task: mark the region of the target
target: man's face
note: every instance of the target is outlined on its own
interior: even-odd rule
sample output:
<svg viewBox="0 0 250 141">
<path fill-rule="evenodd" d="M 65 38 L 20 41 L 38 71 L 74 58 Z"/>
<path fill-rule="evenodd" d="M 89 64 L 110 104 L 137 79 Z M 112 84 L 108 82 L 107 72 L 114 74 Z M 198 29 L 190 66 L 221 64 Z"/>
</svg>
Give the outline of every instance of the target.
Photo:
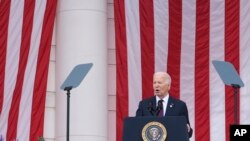
<svg viewBox="0 0 250 141">
<path fill-rule="evenodd" d="M 153 78 L 153 85 L 154 93 L 155 95 L 160 97 L 161 98 L 165 97 L 167 95 L 170 88 L 170 84 L 167 83 L 166 79 L 167 79 L 166 75 L 162 74 L 155 74 Z"/>
</svg>

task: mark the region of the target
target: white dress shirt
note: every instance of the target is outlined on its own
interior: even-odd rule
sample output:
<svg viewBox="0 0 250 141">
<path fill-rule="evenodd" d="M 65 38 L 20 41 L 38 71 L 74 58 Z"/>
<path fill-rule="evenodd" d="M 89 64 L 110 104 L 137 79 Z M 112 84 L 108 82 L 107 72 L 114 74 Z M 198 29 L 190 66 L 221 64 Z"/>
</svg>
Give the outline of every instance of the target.
<svg viewBox="0 0 250 141">
<path fill-rule="evenodd" d="M 163 114 L 165 117 L 165 115 L 167 108 L 168 101 L 169 97 L 169 94 L 166 95 L 168 96 L 166 96 L 162 99 L 163 101 Z M 156 97 L 156 104 L 158 107 L 158 101 L 161 100 L 157 95 Z"/>
</svg>

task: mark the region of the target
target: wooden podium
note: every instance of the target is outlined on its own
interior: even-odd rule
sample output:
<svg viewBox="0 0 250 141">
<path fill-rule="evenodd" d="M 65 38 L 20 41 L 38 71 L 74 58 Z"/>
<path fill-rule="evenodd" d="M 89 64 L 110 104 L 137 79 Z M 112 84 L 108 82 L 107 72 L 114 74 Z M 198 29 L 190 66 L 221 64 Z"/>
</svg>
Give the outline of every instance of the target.
<svg viewBox="0 0 250 141">
<path fill-rule="evenodd" d="M 123 137 L 123 141 L 189 141 L 189 138 L 187 130 L 187 124 L 186 120 L 184 116 L 168 116 L 166 117 L 129 117 L 124 119 Z"/>
</svg>

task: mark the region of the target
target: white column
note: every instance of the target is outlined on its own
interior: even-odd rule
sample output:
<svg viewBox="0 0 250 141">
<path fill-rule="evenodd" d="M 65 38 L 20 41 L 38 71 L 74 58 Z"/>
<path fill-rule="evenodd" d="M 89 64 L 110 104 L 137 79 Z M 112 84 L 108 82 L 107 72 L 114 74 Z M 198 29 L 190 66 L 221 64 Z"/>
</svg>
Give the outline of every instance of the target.
<svg viewBox="0 0 250 141">
<path fill-rule="evenodd" d="M 55 120 L 56 126 L 55 132 L 56 136 L 56 141 L 66 141 L 66 101 L 67 99 L 66 92 L 60 89 L 61 85 L 71 71 L 76 65 L 86 63 L 93 63 L 93 66 L 87 75 L 78 87 L 71 90 L 70 105 L 70 141 L 107 141 L 107 65 L 107 23 L 106 6 L 107 8 L 106 0 L 59 0 L 57 9 L 56 30 L 56 122 Z"/>
</svg>

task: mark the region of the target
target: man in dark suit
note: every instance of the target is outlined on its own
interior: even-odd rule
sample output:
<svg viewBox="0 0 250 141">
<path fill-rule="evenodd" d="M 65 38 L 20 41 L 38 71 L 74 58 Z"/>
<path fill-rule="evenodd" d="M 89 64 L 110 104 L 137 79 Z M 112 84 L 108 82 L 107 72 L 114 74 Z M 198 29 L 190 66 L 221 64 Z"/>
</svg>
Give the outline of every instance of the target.
<svg viewBox="0 0 250 141">
<path fill-rule="evenodd" d="M 159 102 L 160 101 L 161 101 L 160 104 L 162 105 L 163 109 L 162 108 L 162 113 L 157 113 L 157 115 L 161 114 L 164 116 L 185 116 L 187 121 L 187 128 L 189 136 L 190 138 L 192 135 L 193 131 L 190 125 L 187 107 L 185 103 L 185 102 L 182 101 L 169 96 L 169 92 L 171 83 L 171 78 L 169 74 L 165 72 L 156 72 L 153 77 L 153 82 L 154 96 L 150 98 L 140 101 L 138 108 L 136 112 L 136 116 L 155 116 L 155 113 L 149 108 L 153 107 L 157 107 Z"/>
</svg>

